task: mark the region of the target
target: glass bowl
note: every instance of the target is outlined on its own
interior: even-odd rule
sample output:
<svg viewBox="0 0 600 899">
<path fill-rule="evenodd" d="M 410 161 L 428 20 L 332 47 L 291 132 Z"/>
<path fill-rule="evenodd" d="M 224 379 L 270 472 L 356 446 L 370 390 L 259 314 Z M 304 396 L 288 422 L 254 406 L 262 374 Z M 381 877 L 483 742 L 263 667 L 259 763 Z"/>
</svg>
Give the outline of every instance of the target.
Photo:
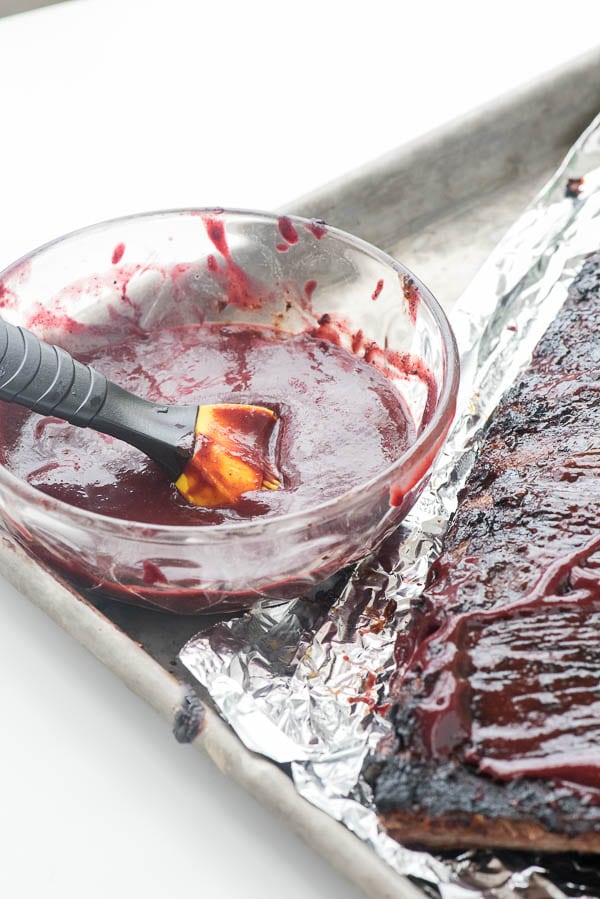
<svg viewBox="0 0 600 899">
<path fill-rule="evenodd" d="M 190 209 L 147 214 L 110 221 L 67 235 L 32 252 L 0 273 L 0 306 L 5 320 L 28 327 L 41 337 L 76 354 L 144 332 L 149 340 L 157 329 L 196 322 L 249 322 L 296 334 L 309 330 L 378 366 L 399 390 L 416 426 L 416 442 L 375 478 L 312 508 L 259 520 L 203 526 L 152 525 L 89 512 L 47 496 L 0 465 L 0 513 L 8 531 L 33 555 L 48 562 L 75 582 L 124 601 L 186 614 L 236 610 L 266 599 L 280 600 L 305 593 L 376 546 L 396 527 L 420 495 L 453 417 L 459 375 L 456 344 L 444 313 L 426 287 L 401 263 L 359 239 L 317 221 L 236 210 Z M 9 417 L 13 407 L 3 404 L 2 414 Z"/>
</svg>

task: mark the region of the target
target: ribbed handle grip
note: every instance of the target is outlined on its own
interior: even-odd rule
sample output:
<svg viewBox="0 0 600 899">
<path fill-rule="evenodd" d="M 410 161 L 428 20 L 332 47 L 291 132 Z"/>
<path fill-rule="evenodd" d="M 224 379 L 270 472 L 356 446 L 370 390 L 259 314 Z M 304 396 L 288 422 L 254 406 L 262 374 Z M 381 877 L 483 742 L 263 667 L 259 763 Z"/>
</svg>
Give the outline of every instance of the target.
<svg viewBox="0 0 600 899">
<path fill-rule="evenodd" d="M 0 319 L 0 399 L 23 405 L 36 412 L 61 418 L 81 427 L 86 427 L 104 403 L 107 392 L 107 382 L 105 377 L 90 367 L 73 359 L 65 350 L 40 340 L 28 330 L 12 325 Z"/>
</svg>

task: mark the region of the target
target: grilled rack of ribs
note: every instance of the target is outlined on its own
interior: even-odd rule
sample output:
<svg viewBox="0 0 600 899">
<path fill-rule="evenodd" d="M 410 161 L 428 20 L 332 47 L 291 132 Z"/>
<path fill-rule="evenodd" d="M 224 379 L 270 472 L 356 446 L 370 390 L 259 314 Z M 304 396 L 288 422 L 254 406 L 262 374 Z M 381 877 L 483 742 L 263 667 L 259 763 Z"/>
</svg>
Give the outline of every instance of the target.
<svg viewBox="0 0 600 899">
<path fill-rule="evenodd" d="M 500 403 L 489 423 L 480 454 L 460 498 L 441 555 L 431 572 L 426 593 L 412 609 L 410 628 L 399 637 L 396 649 L 397 668 L 392 687 L 395 743 L 369 762 L 368 776 L 373 784 L 376 804 L 389 833 L 403 842 L 444 847 L 486 846 L 556 850 L 600 851 L 600 253 L 586 261 L 560 313 L 536 347 L 531 363 Z"/>
</svg>

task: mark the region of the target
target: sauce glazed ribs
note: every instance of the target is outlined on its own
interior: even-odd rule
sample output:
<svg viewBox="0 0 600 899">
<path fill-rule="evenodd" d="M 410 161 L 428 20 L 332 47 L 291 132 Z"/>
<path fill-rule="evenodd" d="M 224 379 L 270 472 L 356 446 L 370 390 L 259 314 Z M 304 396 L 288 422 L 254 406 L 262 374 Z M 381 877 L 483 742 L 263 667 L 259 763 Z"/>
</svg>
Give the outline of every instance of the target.
<svg viewBox="0 0 600 899">
<path fill-rule="evenodd" d="M 432 569 L 425 596 L 413 607 L 410 627 L 397 641 L 392 716 L 396 741 L 369 762 L 367 774 L 374 786 L 377 807 L 389 833 L 402 842 L 448 848 L 483 846 L 600 852 L 600 257 L 599 253 L 587 260 L 571 289 L 564 306 L 535 349 L 532 362 L 501 401 L 488 426 L 481 452 L 460 498 L 441 556 Z"/>
</svg>

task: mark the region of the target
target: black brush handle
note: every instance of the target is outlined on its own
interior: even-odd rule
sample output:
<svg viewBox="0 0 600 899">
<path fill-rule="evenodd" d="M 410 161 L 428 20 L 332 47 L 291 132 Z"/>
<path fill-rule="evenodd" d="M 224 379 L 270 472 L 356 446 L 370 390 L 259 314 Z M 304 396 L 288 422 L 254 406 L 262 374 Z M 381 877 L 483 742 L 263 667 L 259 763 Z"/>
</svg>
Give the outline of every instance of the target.
<svg viewBox="0 0 600 899">
<path fill-rule="evenodd" d="M 105 377 L 90 367 L 73 359 L 65 350 L 42 341 L 28 330 L 10 324 L 0 319 L 0 399 L 26 406 L 36 412 L 61 418 L 81 427 L 86 427 L 105 402 L 108 382 Z"/>
<path fill-rule="evenodd" d="M 25 406 L 35 412 L 60 418 L 80 427 L 88 427 L 118 438 L 138 448 L 166 468 L 172 480 L 176 480 L 192 453 L 197 407 L 154 404 L 134 395 L 115 384 L 93 368 L 72 358 L 64 349 L 45 343 L 28 330 L 0 320 L 0 399 Z"/>
</svg>

